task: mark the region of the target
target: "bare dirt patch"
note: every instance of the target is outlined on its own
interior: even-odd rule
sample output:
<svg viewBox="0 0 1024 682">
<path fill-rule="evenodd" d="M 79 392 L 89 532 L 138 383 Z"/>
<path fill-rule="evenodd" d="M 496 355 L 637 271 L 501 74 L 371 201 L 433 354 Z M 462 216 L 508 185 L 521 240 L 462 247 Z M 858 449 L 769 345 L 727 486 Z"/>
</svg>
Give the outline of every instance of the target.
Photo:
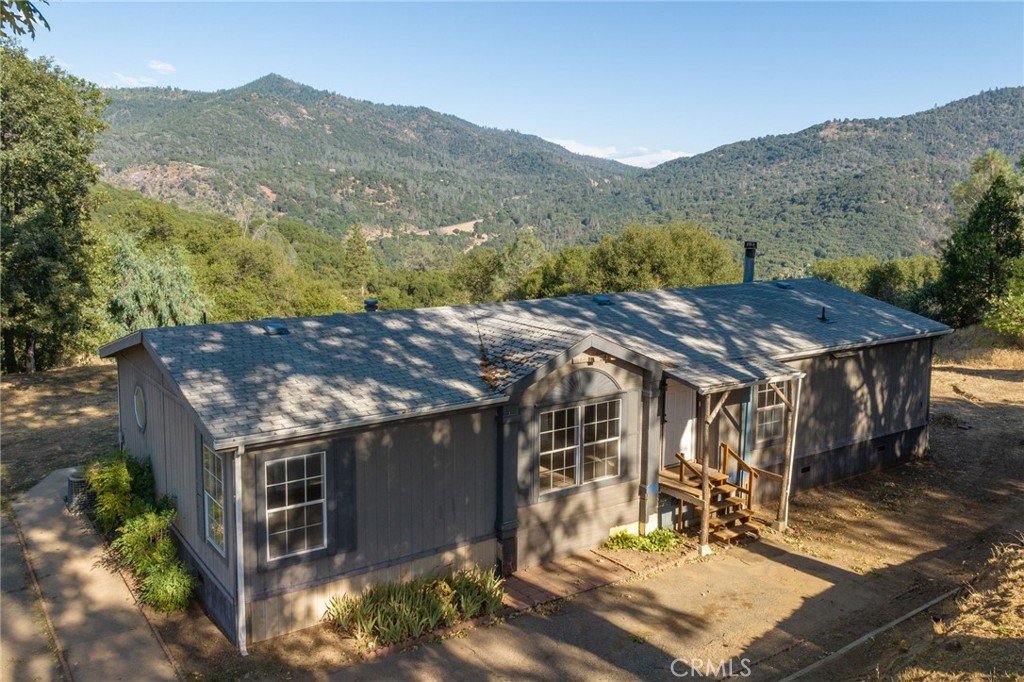
<svg viewBox="0 0 1024 682">
<path fill-rule="evenodd" d="M 0 467 L 3 490 L 8 493 L 26 490 L 56 469 L 83 465 L 117 448 L 117 373 L 115 364 L 104 363 L 31 374 L 0 376 Z"/>
<path fill-rule="evenodd" d="M 362 660 L 354 639 L 326 624 L 248 646 L 249 655 L 243 658 L 206 615 L 196 601 L 187 611 L 170 615 L 160 614 L 147 610 L 147 616 L 157 629 L 176 663 L 189 680 L 249 680 L 253 682 L 284 680 L 300 681 L 324 679 L 324 672 L 349 666 Z"/>
<path fill-rule="evenodd" d="M 891 668 L 898 669 L 893 678 L 899 682 L 979 682 L 992 679 L 1019 679 L 1018 675 L 1024 670 L 1024 535 L 1017 540 L 996 546 L 984 574 L 966 589 L 953 608 L 940 615 L 932 615 L 929 620 L 930 630 L 916 636 L 913 648 L 909 645 L 910 629 L 898 632 L 894 636 L 907 650 L 907 654 L 895 660 Z"/>
<path fill-rule="evenodd" d="M 884 581 L 898 574 L 917 583 L 918 605 L 928 602 L 927 596 L 975 580 L 991 571 L 988 561 L 993 548 L 1014 541 L 1024 529 L 1024 350 L 992 347 L 971 330 L 962 338 L 959 332 L 937 346 L 933 369 L 929 456 L 896 468 L 800 494 L 793 503 L 791 530 L 782 539 L 799 551 L 841 565 L 874 581 Z M 985 610 L 995 593 L 989 590 L 972 602 L 973 626 L 988 633 L 983 641 L 965 640 L 960 645 L 939 635 L 937 626 L 961 612 L 952 597 L 840 658 L 828 670 L 833 680 L 956 680 L 1017 679 L 991 675 L 997 668 L 1024 677 L 1024 640 L 1008 632 L 1003 609 Z M 910 665 L 906 678 L 900 671 Z M 1023 609 L 1014 618 L 1024 618 Z"/>
</svg>

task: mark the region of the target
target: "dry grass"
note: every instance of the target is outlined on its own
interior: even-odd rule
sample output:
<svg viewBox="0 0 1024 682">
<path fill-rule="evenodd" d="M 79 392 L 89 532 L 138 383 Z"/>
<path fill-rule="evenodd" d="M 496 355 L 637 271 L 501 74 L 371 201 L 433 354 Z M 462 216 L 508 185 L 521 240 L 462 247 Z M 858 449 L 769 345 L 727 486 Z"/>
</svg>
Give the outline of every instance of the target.
<svg viewBox="0 0 1024 682">
<path fill-rule="evenodd" d="M 111 363 L 101 363 L 32 374 L 4 375 L 0 381 L 0 430 L 2 434 L 0 474 L 4 491 L 8 493 L 26 490 L 56 469 L 83 465 L 109 452 L 117 446 L 117 367 Z"/>
<path fill-rule="evenodd" d="M 1024 370 L 1024 348 L 1009 338 L 984 328 L 976 326 L 958 330 L 938 340 L 935 345 L 935 366 L 968 365 L 980 369 L 999 369 Z"/>
<path fill-rule="evenodd" d="M 1016 542 L 995 545 L 985 573 L 958 602 L 958 610 L 949 621 L 935 623 L 936 636 L 929 646 L 915 656 L 912 664 L 895 673 L 893 678 L 899 682 L 977 682 L 993 680 L 1024 680 L 1024 535 L 1020 535 Z"/>
</svg>

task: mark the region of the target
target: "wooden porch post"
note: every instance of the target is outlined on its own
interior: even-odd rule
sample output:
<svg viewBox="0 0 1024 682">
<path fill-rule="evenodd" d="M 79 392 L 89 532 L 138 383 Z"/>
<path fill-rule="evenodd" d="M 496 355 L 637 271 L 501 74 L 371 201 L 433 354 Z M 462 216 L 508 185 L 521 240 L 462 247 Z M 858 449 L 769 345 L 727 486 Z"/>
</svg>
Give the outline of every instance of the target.
<svg viewBox="0 0 1024 682">
<path fill-rule="evenodd" d="M 793 467 L 795 456 L 795 434 L 802 381 L 802 376 L 798 376 L 795 381 L 791 379 L 787 383 L 791 389 L 795 386 L 795 390 L 789 390 L 791 398 L 786 403 L 786 414 L 787 420 L 785 444 L 786 457 L 783 472 L 782 489 L 776 519 L 773 525 L 774 530 L 785 531 L 788 527 L 788 513 L 792 484 Z"/>
<path fill-rule="evenodd" d="M 701 512 L 700 543 L 700 553 L 703 557 L 712 553 L 709 542 L 710 512 L 710 501 L 709 460 L 708 445 L 710 433 L 709 412 L 709 395 L 702 396 L 698 394 L 697 398 L 700 404 L 700 429 L 698 433 L 698 450 L 700 454 L 702 467 L 701 483 L 703 504 Z"/>
</svg>

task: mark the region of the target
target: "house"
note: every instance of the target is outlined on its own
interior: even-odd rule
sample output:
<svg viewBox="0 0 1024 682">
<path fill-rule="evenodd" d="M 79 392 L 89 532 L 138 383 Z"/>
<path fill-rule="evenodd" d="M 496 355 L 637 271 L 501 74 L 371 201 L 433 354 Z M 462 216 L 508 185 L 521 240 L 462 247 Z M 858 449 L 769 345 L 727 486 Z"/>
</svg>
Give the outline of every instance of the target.
<svg viewBox="0 0 1024 682">
<path fill-rule="evenodd" d="M 159 492 L 175 496 L 179 513 L 175 530 L 201 582 L 200 595 L 210 615 L 238 647 L 318 623 L 329 597 L 378 581 L 419 574 L 449 564 L 493 564 L 506 573 L 597 545 L 615 529 L 694 523 L 705 551 L 714 535 L 736 527 L 712 501 L 729 480 L 740 494 L 766 505 L 783 528 L 791 492 L 914 458 L 926 450 L 932 340 L 950 330 L 944 325 L 815 279 L 794 280 L 450 307 L 152 329 L 137 332 L 100 349 L 100 356 L 118 360 L 120 439 L 128 453 L 151 458 Z M 742 524 L 743 509 L 727 509 Z"/>
</svg>

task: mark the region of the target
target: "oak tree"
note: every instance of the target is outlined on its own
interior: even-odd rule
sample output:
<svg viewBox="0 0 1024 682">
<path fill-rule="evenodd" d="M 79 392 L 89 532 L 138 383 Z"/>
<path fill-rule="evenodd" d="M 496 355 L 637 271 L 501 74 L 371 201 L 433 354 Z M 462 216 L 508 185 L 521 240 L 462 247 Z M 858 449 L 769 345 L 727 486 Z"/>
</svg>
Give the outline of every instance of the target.
<svg viewBox="0 0 1024 682">
<path fill-rule="evenodd" d="M 89 191 L 98 175 L 89 158 L 96 145 L 96 135 L 105 127 L 100 117 L 105 104 L 101 91 L 93 84 L 66 73 L 46 58 L 30 60 L 23 49 L 9 40 L 0 43 L 0 96 L 4 110 L 0 122 L 0 224 L 4 225 L 0 257 L 3 356 L 6 371 L 34 371 L 38 365 L 54 364 L 76 350 L 72 342 L 85 323 L 81 308 L 90 291 L 84 224 L 89 210 Z"/>
</svg>

